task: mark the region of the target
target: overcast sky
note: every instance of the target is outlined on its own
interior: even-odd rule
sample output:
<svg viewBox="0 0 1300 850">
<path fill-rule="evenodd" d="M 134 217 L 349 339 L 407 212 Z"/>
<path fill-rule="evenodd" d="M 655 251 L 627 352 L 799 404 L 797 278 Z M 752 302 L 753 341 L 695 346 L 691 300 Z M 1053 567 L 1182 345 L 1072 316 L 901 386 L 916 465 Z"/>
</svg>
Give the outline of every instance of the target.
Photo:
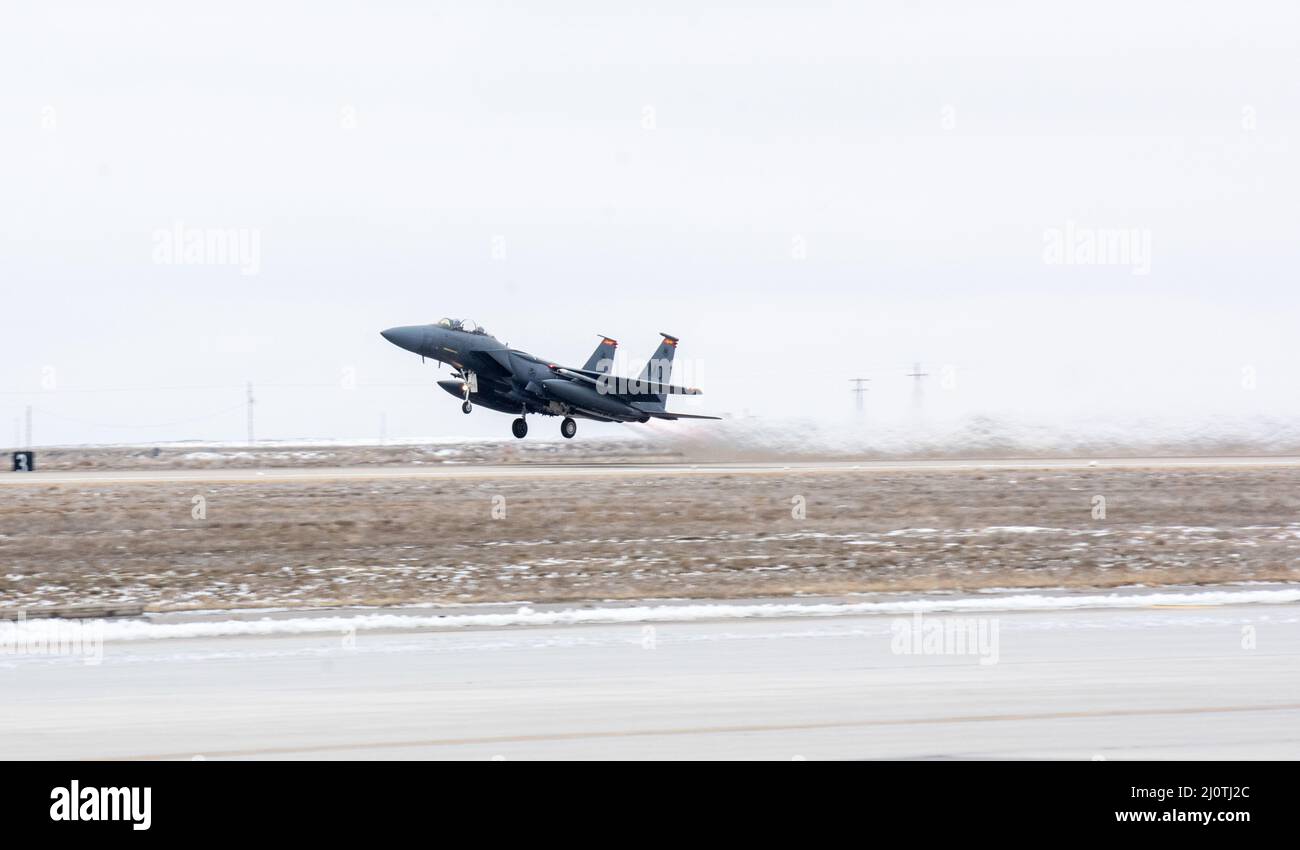
<svg viewBox="0 0 1300 850">
<path fill-rule="evenodd" d="M 446 374 L 381 340 L 379 329 L 455 316 L 473 318 L 517 349 L 579 365 L 604 333 L 618 339 L 634 373 L 664 331 L 680 337 L 681 377 L 706 393 L 673 404 L 691 412 L 837 420 L 853 414 L 849 378 L 871 377 L 868 415 L 884 422 L 911 409 L 913 362 L 922 363 L 929 416 L 992 414 L 1050 422 L 1080 415 L 1209 417 L 1300 413 L 1300 349 L 1297 345 L 1300 194 L 1300 12 L 1294 2 L 878 3 L 71 3 L 54 1 L 6 8 L 0 64 L 0 270 L 7 309 L 0 341 L 0 442 L 8 443 L 30 403 L 38 444 L 244 437 L 243 382 L 255 382 L 259 437 L 377 437 L 383 415 L 389 437 L 508 434 L 509 417 L 481 410 L 468 417 L 432 382 Z M 230 232 L 245 253 L 171 251 L 168 241 Z M 619 426 L 584 423 L 584 433 L 617 433 Z"/>
</svg>

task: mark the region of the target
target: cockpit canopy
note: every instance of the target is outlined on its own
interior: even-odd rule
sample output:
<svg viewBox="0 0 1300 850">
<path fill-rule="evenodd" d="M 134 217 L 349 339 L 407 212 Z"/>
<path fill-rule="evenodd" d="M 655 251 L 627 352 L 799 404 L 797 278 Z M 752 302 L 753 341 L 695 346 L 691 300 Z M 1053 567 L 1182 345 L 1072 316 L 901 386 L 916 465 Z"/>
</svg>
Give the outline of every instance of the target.
<svg viewBox="0 0 1300 850">
<path fill-rule="evenodd" d="M 477 325 L 475 321 L 449 318 L 442 318 L 437 322 L 437 326 L 442 328 L 484 335 L 488 335 L 486 329 Z"/>
</svg>

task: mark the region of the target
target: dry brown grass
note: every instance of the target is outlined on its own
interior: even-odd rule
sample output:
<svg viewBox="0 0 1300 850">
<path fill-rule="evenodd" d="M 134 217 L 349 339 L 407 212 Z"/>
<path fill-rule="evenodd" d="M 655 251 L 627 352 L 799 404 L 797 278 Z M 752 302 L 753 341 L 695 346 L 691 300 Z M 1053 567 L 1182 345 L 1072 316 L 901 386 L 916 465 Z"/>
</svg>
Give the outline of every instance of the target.
<svg viewBox="0 0 1300 850">
<path fill-rule="evenodd" d="M 1300 580 L 1300 470 L 1278 469 L 1223 470 L 880 471 L 628 478 L 387 480 L 197 485 L 155 483 L 29 486 L 7 489 L 0 505 L 0 608 L 138 601 L 153 609 L 282 605 L 288 606 L 775 596 L 873 591 L 1207 583 Z M 1106 496 L 1108 519 L 1091 518 L 1093 495 Z M 195 494 L 207 498 L 207 520 L 190 517 Z M 791 518 L 791 497 L 807 498 L 807 518 Z M 493 496 L 505 497 L 506 518 L 492 519 Z"/>
</svg>

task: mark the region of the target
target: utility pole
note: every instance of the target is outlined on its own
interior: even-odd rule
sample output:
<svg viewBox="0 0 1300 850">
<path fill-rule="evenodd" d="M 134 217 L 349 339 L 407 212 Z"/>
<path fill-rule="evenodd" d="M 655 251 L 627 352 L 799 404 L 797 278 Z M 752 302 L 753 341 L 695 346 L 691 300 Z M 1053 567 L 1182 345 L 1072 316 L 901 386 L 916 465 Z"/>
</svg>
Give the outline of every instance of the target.
<svg viewBox="0 0 1300 850">
<path fill-rule="evenodd" d="M 253 386 L 250 380 L 246 385 L 247 430 L 247 441 L 250 446 L 254 444 L 254 407 L 255 401 L 253 393 Z"/>
<path fill-rule="evenodd" d="M 908 376 L 914 378 L 913 395 L 913 407 L 919 410 L 921 406 L 922 398 L 922 385 L 921 380 L 929 374 L 921 371 L 921 364 L 915 361 L 912 372 Z"/>
<path fill-rule="evenodd" d="M 856 408 L 859 413 L 863 411 L 864 407 L 864 394 L 869 390 L 863 385 L 871 380 L 867 378 L 854 378 L 849 381 L 855 385 L 852 391 L 856 397 Z"/>
</svg>

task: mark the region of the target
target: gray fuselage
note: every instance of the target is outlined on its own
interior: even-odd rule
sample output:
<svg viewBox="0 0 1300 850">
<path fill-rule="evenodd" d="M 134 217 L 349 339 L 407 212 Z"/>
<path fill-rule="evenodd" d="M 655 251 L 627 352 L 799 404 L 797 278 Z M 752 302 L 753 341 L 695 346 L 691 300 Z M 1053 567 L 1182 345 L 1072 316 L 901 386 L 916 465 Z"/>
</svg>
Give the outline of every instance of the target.
<svg viewBox="0 0 1300 850">
<path fill-rule="evenodd" d="M 464 397 L 464 383 L 470 373 L 474 378 L 468 401 L 504 413 L 576 416 L 601 421 L 646 421 L 650 416 L 631 405 L 557 376 L 552 363 L 518 350 L 510 349 L 490 334 L 436 325 L 417 325 L 392 328 L 381 333 L 385 339 L 401 348 L 452 366 L 461 374 L 459 380 L 438 381 L 439 386 L 454 396 Z"/>
</svg>

